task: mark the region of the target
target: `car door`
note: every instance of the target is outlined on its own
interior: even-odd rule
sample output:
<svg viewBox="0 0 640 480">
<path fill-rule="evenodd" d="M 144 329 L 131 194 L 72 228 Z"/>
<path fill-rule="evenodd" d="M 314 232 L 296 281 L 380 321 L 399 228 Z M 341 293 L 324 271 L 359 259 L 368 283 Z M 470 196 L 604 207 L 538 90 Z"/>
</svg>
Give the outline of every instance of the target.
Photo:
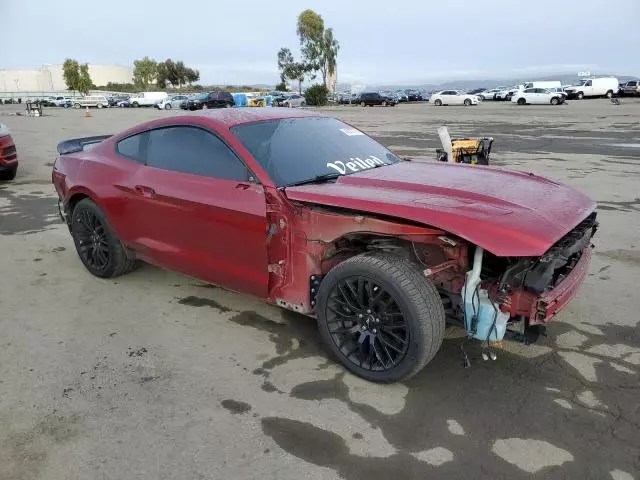
<svg viewBox="0 0 640 480">
<path fill-rule="evenodd" d="M 464 99 L 463 95 L 459 92 L 455 91 L 451 91 L 449 95 L 449 99 L 448 103 L 451 105 L 462 105 L 464 101 Z"/>
<path fill-rule="evenodd" d="M 136 218 L 144 235 L 140 235 L 138 242 L 148 260 L 161 266 L 229 289 L 262 297 L 268 295 L 266 202 L 263 189 L 236 154 L 214 133 L 196 126 L 181 125 L 156 129 L 148 132 L 145 157 L 147 165 L 137 171 L 134 189 L 142 200 L 136 212 Z"/>
</svg>

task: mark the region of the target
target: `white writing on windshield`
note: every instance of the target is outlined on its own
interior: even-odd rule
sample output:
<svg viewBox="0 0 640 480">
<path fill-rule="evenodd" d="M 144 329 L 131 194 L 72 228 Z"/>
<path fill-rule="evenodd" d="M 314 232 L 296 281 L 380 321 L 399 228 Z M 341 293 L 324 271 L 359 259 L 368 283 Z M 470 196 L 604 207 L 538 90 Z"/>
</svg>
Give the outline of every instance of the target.
<svg viewBox="0 0 640 480">
<path fill-rule="evenodd" d="M 371 155 L 363 159 L 356 157 L 351 157 L 350 161 L 344 162 L 340 161 L 330 162 L 327 163 L 327 168 L 331 168 L 343 175 L 349 172 L 356 172 L 373 168 L 380 165 L 387 165 L 389 164 L 375 156 Z"/>
</svg>

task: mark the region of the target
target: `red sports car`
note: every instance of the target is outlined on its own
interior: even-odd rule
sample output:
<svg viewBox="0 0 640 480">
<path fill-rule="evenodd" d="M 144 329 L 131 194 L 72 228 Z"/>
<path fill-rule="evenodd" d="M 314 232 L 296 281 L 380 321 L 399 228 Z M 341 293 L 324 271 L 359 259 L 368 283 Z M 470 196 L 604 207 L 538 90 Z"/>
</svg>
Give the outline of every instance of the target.
<svg viewBox="0 0 640 480">
<path fill-rule="evenodd" d="M 13 180 L 17 174 L 18 164 L 18 160 L 16 148 L 12 137 L 8 129 L 4 124 L 0 123 L 0 181 Z"/>
<path fill-rule="evenodd" d="M 422 369 L 433 358 L 442 343 L 446 321 L 459 322 L 472 337 L 490 344 L 501 341 L 507 330 L 525 332 L 549 321 L 574 297 L 587 272 L 591 256 L 591 240 L 597 227 L 594 201 L 562 184 L 535 175 L 489 167 L 404 161 L 359 130 L 336 119 L 308 111 L 274 108 L 213 110 L 148 122 L 116 135 L 67 140 L 59 144 L 52 179 L 60 198 L 60 211 L 71 232 L 81 261 L 94 276 L 113 277 L 130 271 L 141 260 L 236 291 L 260 297 L 267 302 L 317 318 L 321 335 L 334 355 L 351 371 L 369 380 L 388 382 L 408 378 Z"/>
</svg>

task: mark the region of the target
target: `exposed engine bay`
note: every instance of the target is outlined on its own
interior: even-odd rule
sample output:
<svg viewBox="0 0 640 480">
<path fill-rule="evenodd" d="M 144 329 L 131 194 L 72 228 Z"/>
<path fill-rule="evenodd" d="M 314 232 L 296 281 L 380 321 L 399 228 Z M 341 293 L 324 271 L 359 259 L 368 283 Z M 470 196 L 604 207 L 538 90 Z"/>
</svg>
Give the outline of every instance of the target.
<svg viewBox="0 0 640 480">
<path fill-rule="evenodd" d="M 551 320 L 557 311 L 569 301 L 575 293 L 574 285 L 584 278 L 591 253 L 591 240 L 598 227 L 595 211 L 568 233 L 540 257 L 497 257 L 478 247 L 470 247 L 468 254 L 470 270 L 466 271 L 464 283 L 459 290 L 451 277 L 453 271 L 437 273 L 432 276 L 443 296 L 448 298 L 447 307 L 448 320 L 462 323 L 470 337 L 491 343 L 502 341 L 509 327 L 517 325 L 516 333 L 525 338 L 527 331 Z"/>
</svg>

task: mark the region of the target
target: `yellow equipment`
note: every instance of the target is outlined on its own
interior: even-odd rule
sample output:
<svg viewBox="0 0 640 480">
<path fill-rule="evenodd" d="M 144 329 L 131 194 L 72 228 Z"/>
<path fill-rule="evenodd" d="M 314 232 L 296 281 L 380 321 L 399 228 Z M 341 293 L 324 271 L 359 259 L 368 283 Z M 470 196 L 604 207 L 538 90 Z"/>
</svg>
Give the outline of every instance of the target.
<svg viewBox="0 0 640 480">
<path fill-rule="evenodd" d="M 491 137 L 484 137 L 480 138 L 459 138 L 451 140 L 451 149 L 453 158 L 449 160 L 447 151 L 444 149 L 436 149 L 438 161 L 457 163 L 461 163 L 477 165 L 488 165 L 491 148 L 494 139 Z"/>
</svg>

